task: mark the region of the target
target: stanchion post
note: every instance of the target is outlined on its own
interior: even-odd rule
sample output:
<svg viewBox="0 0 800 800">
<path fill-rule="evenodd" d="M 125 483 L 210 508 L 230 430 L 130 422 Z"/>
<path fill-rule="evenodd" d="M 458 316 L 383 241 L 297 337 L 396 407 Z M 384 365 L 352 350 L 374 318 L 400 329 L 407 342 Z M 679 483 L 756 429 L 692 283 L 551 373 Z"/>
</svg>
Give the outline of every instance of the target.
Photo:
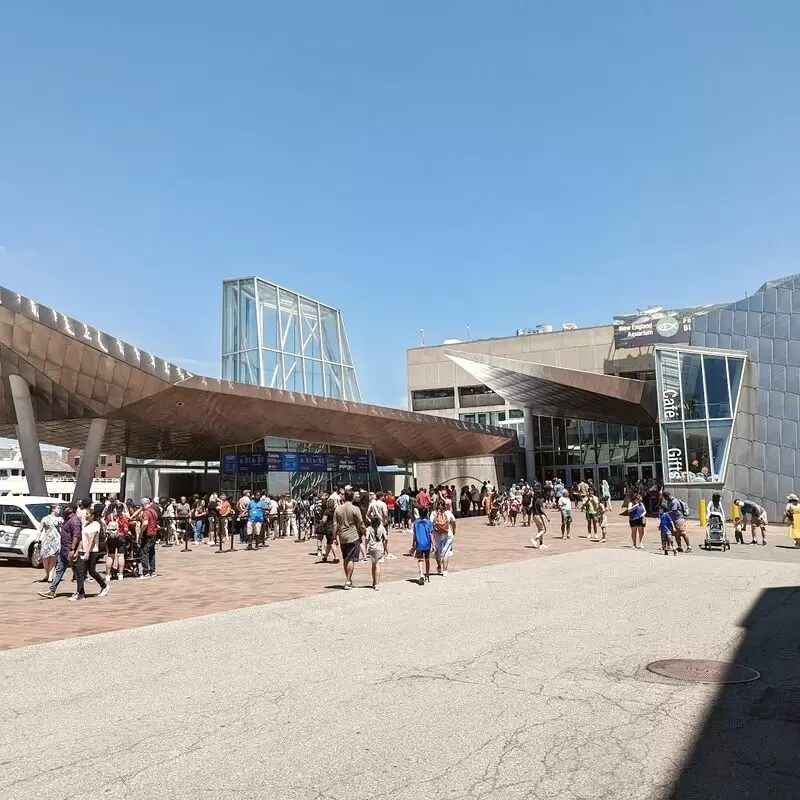
<svg viewBox="0 0 800 800">
<path fill-rule="evenodd" d="M 701 527 L 705 527 L 707 524 L 706 501 L 704 497 L 699 500 L 699 515 L 700 523 Z"/>
</svg>

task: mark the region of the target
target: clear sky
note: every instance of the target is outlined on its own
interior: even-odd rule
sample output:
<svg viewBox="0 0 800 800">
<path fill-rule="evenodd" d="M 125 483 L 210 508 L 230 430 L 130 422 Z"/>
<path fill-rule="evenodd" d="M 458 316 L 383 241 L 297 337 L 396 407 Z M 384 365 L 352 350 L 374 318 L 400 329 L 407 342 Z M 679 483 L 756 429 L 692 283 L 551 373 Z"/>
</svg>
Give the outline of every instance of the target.
<svg viewBox="0 0 800 800">
<path fill-rule="evenodd" d="M 8 0 L 0 12 L 0 282 L 197 372 L 219 375 L 221 279 L 256 274 L 343 308 L 365 400 L 395 405 L 406 402 L 405 348 L 444 339 L 506 335 L 540 323 L 592 325 L 649 304 L 685 305 L 739 298 L 768 279 L 800 271 L 800 103 L 798 98 L 800 3 L 785 2 L 548 2 L 503 0 L 123 1 Z"/>
</svg>

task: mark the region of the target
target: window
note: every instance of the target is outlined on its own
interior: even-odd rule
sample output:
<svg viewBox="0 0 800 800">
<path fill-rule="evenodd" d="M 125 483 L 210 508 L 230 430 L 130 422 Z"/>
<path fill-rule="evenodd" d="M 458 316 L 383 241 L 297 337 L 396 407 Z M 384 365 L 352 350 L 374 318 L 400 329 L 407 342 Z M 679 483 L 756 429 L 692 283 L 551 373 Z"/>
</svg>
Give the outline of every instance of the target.
<svg viewBox="0 0 800 800">
<path fill-rule="evenodd" d="M 107 476 L 107 471 L 105 470 L 101 470 L 100 473 L 100 477 L 101 479 L 105 479 Z"/>
<path fill-rule="evenodd" d="M 107 455 L 105 454 L 100 454 L 99 465 L 104 468 L 107 464 Z"/>
<path fill-rule="evenodd" d="M 657 348 L 656 355 L 661 446 L 656 445 L 653 449 L 654 459 L 660 455 L 667 483 L 724 482 L 725 472 L 733 429 L 733 420 L 740 389 L 745 361 L 745 357 L 686 350 L 677 351 Z M 649 457 L 650 446 L 641 449 Z"/>
<path fill-rule="evenodd" d="M 518 409 L 510 409 L 508 413 L 508 419 L 522 419 L 524 416 L 523 411 Z"/>
<path fill-rule="evenodd" d="M 473 413 L 469 414 L 461 414 L 460 417 L 462 421 L 467 422 L 474 423 L 475 421 L 475 415 L 476 414 Z"/>
<path fill-rule="evenodd" d="M 11 469 L 11 475 L 14 476 L 19 476 L 20 474 L 20 470 L 18 469 Z"/>
<path fill-rule="evenodd" d="M 15 528 L 32 528 L 33 526 L 29 518 L 21 508 L 13 506 L 0 507 L 0 512 L 2 515 L 2 521 L 4 525 Z"/>
<path fill-rule="evenodd" d="M 9 474 L 8 470 L 6 469 L 0 469 L 0 478 L 8 478 Z"/>
<path fill-rule="evenodd" d="M 459 387 L 459 402 L 462 407 L 476 407 L 490 405 L 504 405 L 503 399 L 487 386 L 483 385 L 471 386 Z"/>
<path fill-rule="evenodd" d="M 117 465 L 121 464 L 121 457 L 120 455 L 116 455 L 115 458 L 115 464 L 117 464 Z"/>
<path fill-rule="evenodd" d="M 455 391 L 452 387 L 447 389 L 423 390 L 416 390 L 412 392 L 412 409 L 415 411 L 437 410 L 455 408 Z"/>
<path fill-rule="evenodd" d="M 74 467 L 76 468 L 80 467 L 81 460 L 80 456 L 75 456 L 73 459 Z"/>
</svg>

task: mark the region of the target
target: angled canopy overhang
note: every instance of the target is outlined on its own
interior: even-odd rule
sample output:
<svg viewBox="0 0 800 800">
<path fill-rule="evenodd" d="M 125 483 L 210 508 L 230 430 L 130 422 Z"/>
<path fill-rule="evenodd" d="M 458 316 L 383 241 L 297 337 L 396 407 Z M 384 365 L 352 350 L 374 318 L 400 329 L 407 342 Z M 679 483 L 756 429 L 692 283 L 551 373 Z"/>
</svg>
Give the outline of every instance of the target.
<svg viewBox="0 0 800 800">
<path fill-rule="evenodd" d="M 500 357 L 448 349 L 443 352 L 452 361 L 508 401 L 532 409 L 536 414 L 622 424 L 646 426 L 653 425 L 657 417 L 657 408 L 655 383 L 527 362 Z"/>
</svg>

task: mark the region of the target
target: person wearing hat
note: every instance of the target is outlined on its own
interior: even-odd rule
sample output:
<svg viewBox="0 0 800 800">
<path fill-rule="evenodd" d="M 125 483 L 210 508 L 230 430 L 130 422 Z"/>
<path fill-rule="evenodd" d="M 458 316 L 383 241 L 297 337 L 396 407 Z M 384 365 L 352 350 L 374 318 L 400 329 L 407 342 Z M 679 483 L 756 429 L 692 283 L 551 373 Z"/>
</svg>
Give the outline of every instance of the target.
<svg viewBox="0 0 800 800">
<path fill-rule="evenodd" d="M 794 492 L 787 496 L 787 504 L 784 516 L 789 522 L 789 536 L 793 539 L 795 548 L 800 550 L 800 500 Z"/>
<path fill-rule="evenodd" d="M 749 501 L 735 500 L 734 502 L 739 508 L 743 517 L 749 515 L 750 519 L 752 541 L 751 545 L 757 545 L 756 534 L 756 527 L 761 529 L 762 546 L 766 546 L 766 537 L 767 515 L 765 509 L 759 505 Z"/>
</svg>

